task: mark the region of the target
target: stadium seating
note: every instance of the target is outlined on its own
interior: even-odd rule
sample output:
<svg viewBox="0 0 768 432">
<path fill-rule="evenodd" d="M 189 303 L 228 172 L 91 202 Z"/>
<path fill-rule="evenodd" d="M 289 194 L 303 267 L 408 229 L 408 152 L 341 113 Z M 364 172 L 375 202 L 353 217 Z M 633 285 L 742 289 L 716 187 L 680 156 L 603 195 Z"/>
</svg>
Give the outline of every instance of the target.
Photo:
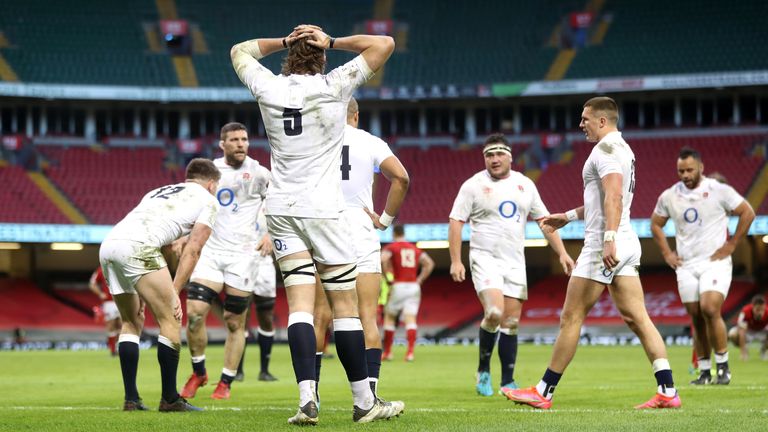
<svg viewBox="0 0 768 432">
<path fill-rule="evenodd" d="M 764 161 L 749 156 L 749 152 L 754 143 L 765 139 L 765 135 L 729 135 L 725 136 L 696 136 L 669 138 L 628 138 L 636 158 L 636 187 L 631 216 L 638 218 L 650 217 L 659 195 L 678 180 L 675 162 L 679 149 L 685 146 L 691 146 L 701 152 L 706 172 L 720 172 L 739 193 L 746 194 L 757 172 L 763 165 Z M 551 211 L 561 211 L 583 205 L 583 185 L 581 179 L 581 170 L 594 145 L 584 142 L 575 142 L 573 146 L 573 158 L 568 164 L 551 164 L 543 173 L 537 183 L 542 198 Z"/>
<path fill-rule="evenodd" d="M 4 184 L 0 191 L 0 202 L 4 203 L 0 208 L 0 222 L 35 223 L 70 223 L 67 218 L 40 190 L 29 178 L 21 167 L 14 166 L 0 167 L 0 184 Z"/>
<path fill-rule="evenodd" d="M 665 273 L 641 275 L 645 296 L 645 304 L 651 318 L 656 325 L 690 325 L 690 320 L 678 294 L 675 274 L 671 270 Z M 559 322 L 561 310 L 565 297 L 568 280 L 566 276 L 551 276 L 529 287 L 529 298 L 524 307 L 520 325 L 555 325 Z M 623 322 L 606 289 L 584 322 L 587 325 L 617 325 Z M 755 292 L 755 283 L 735 280 L 732 284 L 727 298 L 722 308 L 724 316 L 729 316 Z"/>
<path fill-rule="evenodd" d="M 28 328 L 62 329 L 97 329 L 103 327 L 94 323 L 93 319 L 86 314 L 74 308 L 68 306 L 58 301 L 53 297 L 45 293 L 31 281 L 19 279 L 0 279 L 0 293 L 3 299 L 0 303 L 0 329 Z"/>
<path fill-rule="evenodd" d="M 543 79 L 558 52 L 548 41 L 561 18 L 584 8 L 584 0 L 452 1 L 449 8 L 440 0 L 395 1 L 391 16 L 402 49 L 386 65 L 382 84 L 393 87 L 404 85 L 470 85 Z M 159 17 L 155 2 L 135 2 L 129 7 L 117 0 L 100 1 L 96 8 L 87 0 L 60 2 L 30 0 L 22 2 L 5 2 L 0 19 L 0 28 L 12 45 L 2 53 L 22 81 L 35 82 L 161 86 L 179 85 L 170 56 L 150 51 L 143 26 L 157 24 Z M 574 78 L 765 69 L 763 59 L 768 56 L 768 44 L 753 43 L 764 35 L 763 17 L 768 14 L 766 3 L 746 0 L 727 4 L 717 0 L 690 1 L 634 0 L 606 2 L 602 12 L 613 17 L 602 44 L 580 49 L 565 77 Z M 230 64 L 228 51 L 234 43 L 260 36 L 282 37 L 296 24 L 306 22 L 319 23 L 331 36 L 365 31 L 365 21 L 373 18 L 374 0 L 287 0 L 282 2 L 234 0 L 216 8 L 204 0 L 176 0 L 178 18 L 187 19 L 201 30 L 209 52 L 195 52 L 192 59 L 200 86 L 240 86 Z M 336 65 L 352 57 L 349 53 L 329 52 L 329 65 Z M 272 71 L 279 71 L 280 56 L 270 56 L 263 61 Z M 483 49 L 477 49 L 480 34 Z M 734 23 L 738 23 L 738 31 L 732 31 Z"/>
<path fill-rule="evenodd" d="M 764 59 L 768 54 L 768 45 L 754 42 L 761 39 L 765 33 L 764 18 L 768 13 L 768 4 L 760 1 L 743 1 L 726 4 L 718 0 L 689 1 L 642 0 L 607 1 L 603 11 L 612 15 L 612 21 L 602 45 L 588 47 L 579 51 L 566 74 L 566 78 L 578 78 L 651 75 L 702 72 L 714 72 L 765 69 Z"/>
<path fill-rule="evenodd" d="M 122 1 L 99 1 L 97 7 L 89 0 L 76 0 L 64 2 L 53 2 L 42 0 L 31 0 L 20 2 L 3 2 L 3 12 L 0 16 L 0 27 L 14 47 L 3 50 L 3 54 L 15 70 L 21 81 L 32 82 L 56 82 L 60 83 L 171 86 L 179 85 L 169 56 L 149 53 L 148 47 L 142 24 L 146 22 L 157 23 L 158 17 L 154 2 L 134 3 L 129 7 Z"/>
<path fill-rule="evenodd" d="M 136 206 L 145 193 L 154 188 L 177 181 L 173 173 L 164 168 L 165 150 L 152 148 L 140 149 L 110 149 L 72 148 L 40 147 L 41 153 L 52 162 L 46 172 L 50 178 L 94 224 L 113 224 L 117 222 Z"/>
</svg>

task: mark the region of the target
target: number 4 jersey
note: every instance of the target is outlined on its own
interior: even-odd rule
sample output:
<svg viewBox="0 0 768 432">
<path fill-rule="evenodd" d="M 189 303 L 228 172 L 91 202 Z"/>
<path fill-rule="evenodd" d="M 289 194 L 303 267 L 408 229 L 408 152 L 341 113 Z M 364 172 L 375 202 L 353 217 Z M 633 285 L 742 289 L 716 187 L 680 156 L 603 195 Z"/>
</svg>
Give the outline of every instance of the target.
<svg viewBox="0 0 768 432">
<path fill-rule="evenodd" d="M 114 227 L 106 237 L 110 240 L 130 240 L 154 247 L 161 247 L 170 243 L 182 236 L 190 232 L 195 223 L 201 223 L 212 228 L 215 222 L 218 209 L 218 204 L 215 197 L 199 184 L 194 182 L 186 182 L 173 185 L 164 186 L 151 191 L 144 196 L 139 204 Z"/>
<path fill-rule="evenodd" d="M 313 218 L 338 218 L 344 207 L 341 185 L 340 161 L 348 103 L 355 89 L 371 77 L 373 73 L 361 55 L 325 75 L 275 75 L 253 58 L 242 53 L 232 61 L 241 81 L 249 88 L 259 105 L 271 149 L 272 181 L 266 199 L 266 215 L 272 215 Z"/>
<path fill-rule="evenodd" d="M 270 172 L 257 161 L 247 156 L 243 163 L 238 169 L 227 164 L 224 158 L 219 158 L 214 161 L 215 166 L 219 169 L 222 175 L 216 195 L 220 208 L 212 234 L 206 244 L 205 248 L 218 253 L 242 253 L 255 254 L 257 245 L 262 235 L 258 230 L 258 216 L 261 209 L 270 179 Z"/>
<path fill-rule="evenodd" d="M 454 203 L 450 218 L 456 220 L 471 223 L 470 251 L 485 252 L 503 260 L 512 268 L 525 268 L 524 250 L 525 228 L 528 216 L 536 220 L 550 214 L 541 199 L 535 184 L 529 178 L 518 172 L 512 170 L 507 178 L 499 180 L 492 177 L 487 170 L 483 170 L 464 182 Z"/>
</svg>

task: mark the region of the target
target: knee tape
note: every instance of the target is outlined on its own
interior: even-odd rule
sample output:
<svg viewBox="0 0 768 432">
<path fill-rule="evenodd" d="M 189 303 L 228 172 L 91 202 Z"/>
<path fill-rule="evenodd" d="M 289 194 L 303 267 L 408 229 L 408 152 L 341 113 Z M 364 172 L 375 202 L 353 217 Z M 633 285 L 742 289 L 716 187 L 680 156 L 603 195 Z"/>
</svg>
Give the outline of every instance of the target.
<svg viewBox="0 0 768 432">
<path fill-rule="evenodd" d="M 210 305 L 212 303 L 213 299 L 218 297 L 218 293 L 212 289 L 206 286 L 196 282 L 190 282 L 187 286 L 187 298 L 190 300 L 195 300 L 204 302 Z"/>
<path fill-rule="evenodd" d="M 315 285 L 315 275 L 313 263 L 311 259 L 291 259 L 289 260 L 282 260 L 278 262 L 283 278 L 285 288 L 296 285 Z"/>
<path fill-rule="evenodd" d="M 321 274 L 320 277 L 324 290 L 333 291 L 355 289 L 356 283 L 357 269 L 355 264 L 346 264 L 334 270 Z"/>
<path fill-rule="evenodd" d="M 241 314 L 247 310 L 249 305 L 249 297 L 242 297 L 230 295 L 227 295 L 225 299 L 224 306 L 224 310 L 238 315 Z"/>
<path fill-rule="evenodd" d="M 276 299 L 274 298 L 266 298 L 264 299 L 256 300 L 256 307 L 257 311 L 266 311 L 273 310 L 275 305 Z"/>
</svg>

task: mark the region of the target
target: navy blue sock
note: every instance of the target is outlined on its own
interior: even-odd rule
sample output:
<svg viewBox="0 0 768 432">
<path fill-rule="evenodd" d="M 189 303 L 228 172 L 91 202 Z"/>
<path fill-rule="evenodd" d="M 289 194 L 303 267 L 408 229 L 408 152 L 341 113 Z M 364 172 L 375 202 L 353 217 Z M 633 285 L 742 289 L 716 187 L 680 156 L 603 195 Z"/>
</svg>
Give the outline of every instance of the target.
<svg viewBox="0 0 768 432">
<path fill-rule="evenodd" d="M 557 373 L 548 368 L 547 368 L 543 377 L 542 376 L 542 381 L 547 385 L 543 392 L 540 394 L 545 397 L 549 397 L 554 391 L 562 376 L 562 373 Z"/>
<path fill-rule="evenodd" d="M 160 365 L 161 372 L 162 392 L 162 398 L 167 402 L 173 402 L 177 400 L 179 396 L 176 385 L 176 379 L 179 360 L 179 350 L 172 347 L 163 342 L 159 342 L 158 347 L 157 358 Z"/>
<path fill-rule="evenodd" d="M 499 334 L 498 351 L 501 367 L 501 385 L 505 385 L 514 381 L 514 370 L 518 348 L 518 335 L 510 335 L 500 332 Z"/>
<path fill-rule="evenodd" d="M 486 372 L 490 371 L 490 361 L 496 341 L 497 332 L 490 333 L 481 327 L 479 330 L 479 359 L 478 372 Z"/>
<path fill-rule="evenodd" d="M 207 372 L 206 369 L 205 363 L 205 359 L 201 361 L 196 363 L 192 361 L 192 365 L 193 371 L 197 376 L 205 376 Z"/>
<path fill-rule="evenodd" d="M 316 400 L 320 401 L 319 395 L 319 391 L 320 375 L 322 363 L 323 353 L 316 353 L 315 358 L 315 364 L 316 394 Z"/>
<path fill-rule="evenodd" d="M 378 348 L 372 348 L 366 350 L 366 354 L 368 371 L 368 376 L 372 378 L 378 379 L 379 377 L 381 365 L 382 349 Z"/>
<path fill-rule="evenodd" d="M 234 376 L 230 376 L 226 374 L 222 373 L 220 377 L 220 381 L 225 383 L 226 384 L 231 386 L 231 385 L 234 380 Z"/>
<path fill-rule="evenodd" d="M 121 341 L 118 345 L 118 350 L 122 375 L 124 386 L 125 400 L 137 401 L 139 396 L 136 384 L 137 371 L 139 359 L 139 344 L 127 341 Z"/>
<path fill-rule="evenodd" d="M 662 389 L 670 388 L 674 388 L 674 384 L 671 369 L 664 369 L 658 371 L 654 373 L 657 383 L 657 385 L 662 386 Z"/>
<path fill-rule="evenodd" d="M 359 330 L 335 330 L 334 333 L 338 357 L 344 368 L 349 382 L 357 382 L 368 378 L 368 371 L 365 351 L 364 334 L 361 325 Z M 334 328 L 336 328 L 336 320 L 334 320 Z M 351 320 L 349 317 L 344 320 Z M 358 319 L 353 318 L 359 322 Z"/>
<path fill-rule="evenodd" d="M 268 372 L 269 368 L 269 364 L 271 356 L 271 352 L 274 340 L 274 335 L 266 336 L 259 332 L 258 341 L 260 349 L 260 356 L 261 372 Z"/>
<path fill-rule="evenodd" d="M 310 324 L 303 322 L 297 322 L 292 324 L 288 328 L 288 338 L 294 372 L 296 377 L 297 383 L 306 380 L 316 380 L 315 375 L 315 362 L 316 342 L 314 332 L 314 327 Z"/>
</svg>

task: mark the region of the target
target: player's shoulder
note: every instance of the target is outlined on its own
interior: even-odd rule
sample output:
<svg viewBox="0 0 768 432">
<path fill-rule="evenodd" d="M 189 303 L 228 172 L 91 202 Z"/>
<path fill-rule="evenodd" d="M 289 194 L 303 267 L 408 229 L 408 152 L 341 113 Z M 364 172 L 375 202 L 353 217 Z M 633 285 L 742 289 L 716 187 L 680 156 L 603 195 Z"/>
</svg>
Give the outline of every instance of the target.
<svg viewBox="0 0 768 432">
<path fill-rule="evenodd" d="M 594 147 L 591 155 L 604 156 L 611 156 L 618 157 L 623 154 L 632 153 L 631 149 L 628 144 L 623 138 L 620 132 L 616 131 L 609 133 L 600 140 Z"/>
<path fill-rule="evenodd" d="M 510 173 L 511 178 L 518 182 L 519 183 L 525 186 L 529 186 L 533 188 L 535 188 L 535 182 L 530 178 L 524 174 L 520 172 L 512 170 Z"/>
<path fill-rule="evenodd" d="M 726 193 L 735 191 L 735 189 L 730 185 L 726 183 L 721 182 L 713 178 L 703 177 L 702 181 L 705 187 L 710 191 L 717 193 Z"/>
</svg>

